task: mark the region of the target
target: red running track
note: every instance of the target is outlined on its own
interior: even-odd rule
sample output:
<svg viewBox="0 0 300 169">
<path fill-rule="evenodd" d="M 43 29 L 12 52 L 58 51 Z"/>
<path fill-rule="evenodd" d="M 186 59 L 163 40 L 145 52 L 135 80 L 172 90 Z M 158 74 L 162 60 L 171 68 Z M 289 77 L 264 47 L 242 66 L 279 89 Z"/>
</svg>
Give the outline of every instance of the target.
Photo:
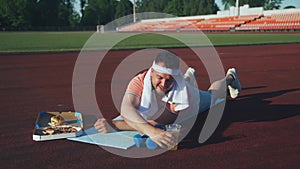
<svg viewBox="0 0 300 169">
<path fill-rule="evenodd" d="M 300 44 L 286 44 L 282 45 L 268 45 L 221 47 L 216 48 L 225 69 L 233 66 L 238 69 L 240 79 L 244 89 L 240 97 L 236 100 L 227 101 L 223 117 L 214 135 L 204 144 L 199 144 L 197 140 L 205 116 L 199 117 L 191 133 L 180 143 L 178 151 L 170 151 L 157 156 L 141 159 L 134 159 L 121 157 L 104 150 L 98 146 L 64 140 L 37 142 L 32 141 L 32 133 L 37 114 L 42 111 L 74 110 L 72 99 L 72 75 L 78 52 L 48 53 L 0 54 L 0 103 L 0 116 L 2 120 L 0 137 L 1 143 L 1 168 L 110 168 L 202 168 L 231 169 L 238 168 L 242 169 L 290 168 L 298 169 L 300 165 L 300 78 Z M 103 76 L 109 77 L 122 57 L 134 52 L 132 50 L 110 52 L 111 56 L 106 65 L 96 79 L 96 90 L 98 102 L 102 105 L 101 109 L 107 118 L 111 118 L 118 114 L 113 110 L 109 92 L 110 81 Z M 204 89 L 208 87 L 207 77 L 199 64 L 186 48 L 170 49 L 184 58 L 190 66 L 196 67 L 198 72 L 197 77 L 199 86 Z M 91 116 L 84 120 L 91 122 L 87 126 L 96 120 L 96 117 Z"/>
</svg>

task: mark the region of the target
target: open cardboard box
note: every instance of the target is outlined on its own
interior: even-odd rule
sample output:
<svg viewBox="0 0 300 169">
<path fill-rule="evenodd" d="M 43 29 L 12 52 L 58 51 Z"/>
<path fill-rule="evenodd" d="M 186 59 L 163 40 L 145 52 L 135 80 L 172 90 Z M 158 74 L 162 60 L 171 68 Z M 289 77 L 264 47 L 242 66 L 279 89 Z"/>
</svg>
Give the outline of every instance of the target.
<svg viewBox="0 0 300 169">
<path fill-rule="evenodd" d="M 41 141 L 59 139 L 74 137 L 79 136 L 83 133 L 83 124 L 82 117 L 81 113 L 77 112 L 40 112 L 38 115 L 35 125 L 35 128 L 33 132 L 33 140 L 36 141 Z M 61 125 L 54 126 L 50 124 L 51 118 L 52 116 L 56 116 L 59 115 L 64 118 L 64 123 Z M 44 130 L 49 129 L 53 130 L 55 131 L 51 134 L 46 134 Z"/>
</svg>

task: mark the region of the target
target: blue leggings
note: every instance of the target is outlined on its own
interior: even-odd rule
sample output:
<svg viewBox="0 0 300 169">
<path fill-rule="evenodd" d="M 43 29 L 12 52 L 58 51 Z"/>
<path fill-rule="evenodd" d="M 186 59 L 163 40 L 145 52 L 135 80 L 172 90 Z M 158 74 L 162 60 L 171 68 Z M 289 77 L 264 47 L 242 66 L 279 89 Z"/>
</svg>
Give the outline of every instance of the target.
<svg viewBox="0 0 300 169">
<path fill-rule="evenodd" d="M 211 104 L 211 99 L 212 97 L 211 92 L 207 91 L 205 91 L 199 90 L 200 99 L 199 108 L 199 113 L 201 113 L 209 109 Z"/>
</svg>

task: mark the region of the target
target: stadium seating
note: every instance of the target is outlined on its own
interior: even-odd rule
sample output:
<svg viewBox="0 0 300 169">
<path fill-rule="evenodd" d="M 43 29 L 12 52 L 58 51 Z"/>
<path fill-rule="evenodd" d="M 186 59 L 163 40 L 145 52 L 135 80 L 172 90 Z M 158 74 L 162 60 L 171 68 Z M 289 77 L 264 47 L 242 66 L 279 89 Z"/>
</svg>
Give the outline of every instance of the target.
<svg viewBox="0 0 300 169">
<path fill-rule="evenodd" d="M 236 30 L 243 31 L 250 31 L 248 30 L 257 31 L 276 31 L 299 30 L 300 28 L 300 12 L 296 13 L 288 13 L 276 14 L 272 14 L 269 16 L 262 17 L 251 22 L 240 26 L 241 27 L 236 28 Z"/>
<path fill-rule="evenodd" d="M 195 20 L 174 20 L 156 21 L 146 21 L 148 20 L 138 22 L 130 25 L 124 26 L 126 27 L 119 28 L 119 32 L 145 32 L 164 31 L 177 31 L 182 28 L 187 27 L 202 20 L 203 19 L 199 19 Z"/>
<path fill-rule="evenodd" d="M 144 20 L 146 21 L 137 22 L 137 23 L 125 26 L 126 27 L 119 28 L 118 32 L 138 32 L 143 31 L 147 32 L 164 31 L 195 31 L 199 30 L 206 31 L 228 31 L 233 28 L 237 27 L 241 25 L 249 22 L 259 17 L 259 15 L 248 15 L 246 16 L 236 16 L 217 18 L 203 19 L 205 18 L 191 19 L 185 19 L 187 20 L 182 19 L 170 20 L 151 21 Z"/>
<path fill-rule="evenodd" d="M 203 21 L 196 24 L 196 27 L 200 29 L 200 30 L 209 31 L 228 31 L 232 29 L 234 29 L 242 24 L 248 23 L 249 22 L 259 17 L 258 15 L 248 15 L 246 16 L 232 16 L 228 17 L 216 18 L 207 19 Z"/>
<path fill-rule="evenodd" d="M 188 19 L 184 17 L 147 20 L 143 20 L 135 23 L 118 28 L 118 32 L 155 32 L 174 31 L 178 32 L 191 31 L 247 31 L 291 31 L 300 30 L 300 12 L 292 12 L 288 13 L 287 12 L 283 13 L 274 13 L 263 15 L 265 14 L 249 15 L 219 17 L 216 15 L 210 18 L 202 16 L 196 17 L 192 19 Z"/>
</svg>

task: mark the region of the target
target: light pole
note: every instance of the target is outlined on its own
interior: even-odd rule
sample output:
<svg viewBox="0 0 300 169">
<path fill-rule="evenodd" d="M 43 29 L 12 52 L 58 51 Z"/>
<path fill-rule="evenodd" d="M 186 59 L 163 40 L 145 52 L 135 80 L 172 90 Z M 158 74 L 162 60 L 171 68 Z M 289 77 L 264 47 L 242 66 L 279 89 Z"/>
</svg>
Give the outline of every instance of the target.
<svg viewBox="0 0 300 169">
<path fill-rule="evenodd" d="M 133 1 L 133 21 L 135 24 L 136 20 L 136 13 L 135 9 L 136 5 L 136 1 L 134 0 Z"/>
<path fill-rule="evenodd" d="M 237 16 L 239 16 L 239 0 L 236 0 L 236 6 L 237 12 Z"/>
</svg>

